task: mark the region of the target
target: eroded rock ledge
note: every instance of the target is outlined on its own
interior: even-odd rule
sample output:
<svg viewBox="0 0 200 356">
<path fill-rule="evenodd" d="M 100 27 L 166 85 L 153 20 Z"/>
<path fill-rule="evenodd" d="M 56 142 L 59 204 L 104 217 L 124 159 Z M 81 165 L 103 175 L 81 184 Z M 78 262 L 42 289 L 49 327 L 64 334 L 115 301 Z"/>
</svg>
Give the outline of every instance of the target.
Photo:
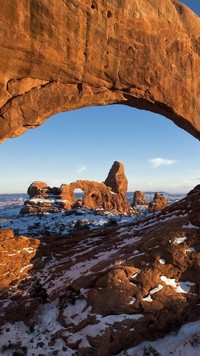
<svg viewBox="0 0 200 356">
<path fill-rule="evenodd" d="M 33 0 L 18 2 L 11 0 L 2 0 L 0 10 L 0 52 L 0 141 L 20 135 L 29 128 L 35 128 L 50 116 L 56 113 L 89 106 L 119 103 L 153 111 L 162 114 L 196 137 L 200 139 L 200 98 L 200 18 L 177 0 L 148 0 L 123 0 L 117 1 L 91 0 L 77 0 L 63 1 Z"/>
</svg>

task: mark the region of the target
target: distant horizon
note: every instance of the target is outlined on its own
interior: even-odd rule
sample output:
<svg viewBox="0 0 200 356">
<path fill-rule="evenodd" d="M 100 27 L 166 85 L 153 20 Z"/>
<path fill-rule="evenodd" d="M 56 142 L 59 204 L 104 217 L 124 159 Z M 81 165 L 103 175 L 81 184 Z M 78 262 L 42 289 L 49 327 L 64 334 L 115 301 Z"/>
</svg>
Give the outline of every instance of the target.
<svg viewBox="0 0 200 356">
<path fill-rule="evenodd" d="M 153 191 L 147 190 L 137 189 L 135 190 L 128 190 L 127 193 L 134 193 L 136 191 L 141 191 L 145 193 L 146 194 L 161 193 L 165 193 L 171 195 L 184 195 L 190 192 L 173 192 L 173 193 L 168 191 L 162 190 L 151 190 Z M 28 193 L 26 192 L 13 192 L 9 193 L 5 192 L 7 193 L 0 193 L 0 197 L 2 195 L 26 195 L 24 194 L 28 195 Z"/>
</svg>

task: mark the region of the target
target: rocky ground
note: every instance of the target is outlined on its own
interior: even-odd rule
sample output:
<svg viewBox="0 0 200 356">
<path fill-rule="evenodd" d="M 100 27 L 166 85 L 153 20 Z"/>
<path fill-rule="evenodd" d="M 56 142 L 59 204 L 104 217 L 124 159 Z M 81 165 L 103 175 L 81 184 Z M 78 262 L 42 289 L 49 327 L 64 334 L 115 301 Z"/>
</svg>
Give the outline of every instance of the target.
<svg viewBox="0 0 200 356">
<path fill-rule="evenodd" d="M 51 236 L 40 239 L 15 236 L 11 230 L 0 230 L 0 258 L 2 262 L 0 268 L 1 299 L 0 322 L 1 327 L 0 350 L 2 355 L 50 355 L 112 355 L 117 354 L 126 355 L 176 355 L 180 354 L 180 347 L 192 355 L 198 355 L 200 340 L 200 297 L 199 293 L 200 281 L 200 214 L 199 210 L 200 192 L 198 187 L 181 201 L 166 208 L 161 212 L 140 222 L 133 222 L 125 225 L 113 226 L 93 231 L 72 231 L 67 235 Z M 169 340 L 163 348 L 150 342 L 171 332 L 178 334 L 180 326 L 190 322 L 196 322 L 196 329 L 192 331 L 185 337 L 179 338 L 179 346 L 175 343 L 178 352 Z"/>
</svg>

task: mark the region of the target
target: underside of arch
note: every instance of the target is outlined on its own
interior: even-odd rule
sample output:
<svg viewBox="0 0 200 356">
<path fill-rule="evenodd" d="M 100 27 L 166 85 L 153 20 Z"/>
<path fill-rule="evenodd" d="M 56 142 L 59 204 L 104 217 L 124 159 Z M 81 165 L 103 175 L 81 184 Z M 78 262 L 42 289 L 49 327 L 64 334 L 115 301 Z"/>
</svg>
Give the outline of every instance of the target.
<svg viewBox="0 0 200 356">
<path fill-rule="evenodd" d="M 47 0 L 31 0 L 16 2 L 12 0 L 2 0 L 0 10 L 0 141 L 20 135 L 28 129 L 37 127 L 49 117 L 56 113 L 89 106 L 113 104 L 119 103 L 162 114 L 199 139 L 200 133 L 200 18 L 177 0 L 106 0 L 59 0 L 55 2 Z"/>
</svg>

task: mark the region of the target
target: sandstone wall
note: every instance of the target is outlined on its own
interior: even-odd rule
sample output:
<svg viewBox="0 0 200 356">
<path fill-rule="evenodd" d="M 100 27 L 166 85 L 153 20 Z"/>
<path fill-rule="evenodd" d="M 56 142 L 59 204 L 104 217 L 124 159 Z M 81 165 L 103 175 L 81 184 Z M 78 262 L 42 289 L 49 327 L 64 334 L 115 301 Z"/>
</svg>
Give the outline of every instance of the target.
<svg viewBox="0 0 200 356">
<path fill-rule="evenodd" d="M 20 135 L 28 129 L 36 127 L 53 114 L 87 106 L 120 103 L 157 112 L 169 118 L 196 137 L 200 139 L 200 41 L 200 18 L 176 0 L 107 0 L 59 0 L 55 1 L 43 0 L 31 0 L 23 1 L 1 0 L 0 12 L 0 141 Z"/>
</svg>

